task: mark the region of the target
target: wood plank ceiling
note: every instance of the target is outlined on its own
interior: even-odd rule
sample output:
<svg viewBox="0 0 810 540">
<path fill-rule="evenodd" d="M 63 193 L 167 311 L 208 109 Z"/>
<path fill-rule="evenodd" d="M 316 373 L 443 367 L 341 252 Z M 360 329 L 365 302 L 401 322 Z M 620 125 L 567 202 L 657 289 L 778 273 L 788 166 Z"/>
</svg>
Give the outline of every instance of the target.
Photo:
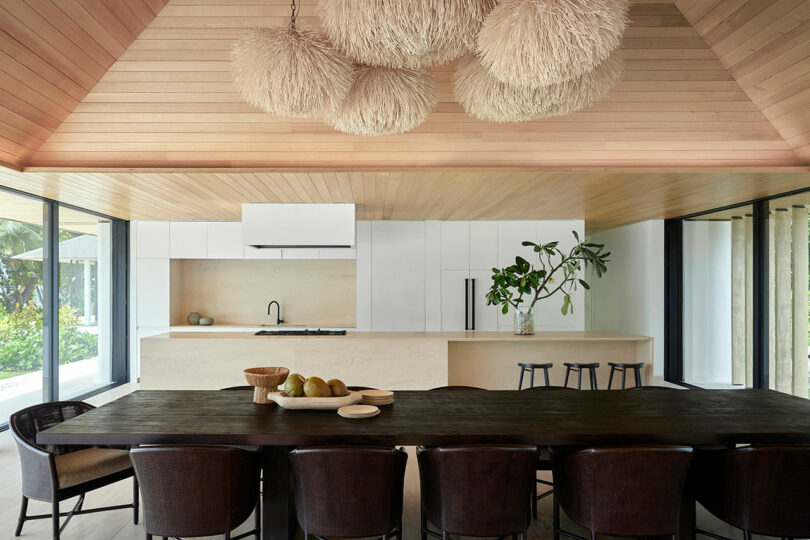
<svg viewBox="0 0 810 540">
<path fill-rule="evenodd" d="M 31 166 L 134 167 L 396 167 L 501 166 L 547 167 L 590 166 L 798 166 L 802 163 L 673 3 L 636 3 L 631 10 L 631 23 L 624 42 L 627 69 L 623 81 L 605 100 L 586 111 L 560 118 L 520 124 L 488 124 L 471 119 L 453 98 L 451 77 L 455 64 L 434 68 L 439 81 L 440 103 L 422 126 L 410 133 L 395 136 L 361 137 L 337 133 L 319 120 L 278 118 L 247 106 L 233 89 L 229 67 L 229 49 L 247 25 L 286 25 L 290 3 L 278 0 L 172 0 L 118 59 L 100 81 L 29 160 Z M 299 22 L 317 27 L 316 0 L 304 1 Z"/>
<path fill-rule="evenodd" d="M 802 172 L 763 173 L 737 172 L 680 173 L 582 172 L 554 173 L 550 172 L 418 171 L 370 172 L 366 171 L 274 172 L 233 171 L 227 172 L 19 172 L 0 169 L 0 184 L 81 206 L 126 219 L 183 220 L 240 220 L 242 202 L 356 202 L 358 219 L 452 220 L 541 219 L 585 219 L 590 230 L 608 228 L 644 220 L 678 216 L 807 187 L 810 174 Z"/>
<path fill-rule="evenodd" d="M 806 0 L 776 0 L 771 2 L 753 1 L 746 2 L 722 0 L 677 0 L 677 5 L 696 30 L 701 35 L 723 65 L 803 162 L 810 163 L 810 3 Z"/>
<path fill-rule="evenodd" d="M 103 0 L 90 2 L 74 0 L 4 0 L 0 5 L 0 161 L 16 168 L 27 164 L 36 151 L 81 102 L 113 64 L 153 20 L 163 7 L 167 0 Z"/>
</svg>

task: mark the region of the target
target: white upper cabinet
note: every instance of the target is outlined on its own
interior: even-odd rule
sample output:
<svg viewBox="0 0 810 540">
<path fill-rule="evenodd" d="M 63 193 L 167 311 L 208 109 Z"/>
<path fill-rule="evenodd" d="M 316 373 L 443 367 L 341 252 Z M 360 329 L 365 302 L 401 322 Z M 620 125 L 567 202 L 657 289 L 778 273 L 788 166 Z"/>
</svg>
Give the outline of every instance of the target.
<svg viewBox="0 0 810 540">
<path fill-rule="evenodd" d="M 491 279 L 492 273 L 491 268 L 487 270 L 470 270 L 472 306 L 471 320 L 473 320 L 474 329 L 480 331 L 498 331 L 498 315 L 500 306 L 487 306 L 486 295 L 491 286 Z"/>
<path fill-rule="evenodd" d="M 202 259 L 207 257 L 207 222 L 172 222 L 170 225 L 170 257 L 176 259 Z"/>
<path fill-rule="evenodd" d="M 530 261 L 532 254 L 532 248 L 520 245 L 524 241 L 532 241 L 537 242 L 537 221 L 501 221 L 497 223 L 498 233 L 498 247 L 497 266 L 502 267 L 514 264 L 515 258 L 518 255 Z"/>
<path fill-rule="evenodd" d="M 150 326 L 155 327 L 169 327 L 170 278 L 168 258 L 138 258 L 136 276 L 136 318 L 138 327 Z"/>
<path fill-rule="evenodd" d="M 498 265 L 498 222 L 494 221 L 471 221 L 469 224 L 469 268 L 472 270 L 485 270 L 489 271 Z"/>
<path fill-rule="evenodd" d="M 433 220 L 425 222 L 425 326 L 426 331 L 442 331 L 442 272 L 441 268 L 442 250 L 442 236 L 441 232 L 442 222 Z"/>
<path fill-rule="evenodd" d="M 465 312 L 468 306 L 466 298 L 469 275 L 469 270 L 442 270 L 441 275 L 441 331 L 463 331 L 469 328 L 469 314 Z"/>
<path fill-rule="evenodd" d="M 263 249 L 250 246 L 244 246 L 244 259 L 282 259 L 282 250 L 279 248 L 267 248 Z"/>
<path fill-rule="evenodd" d="M 371 275 L 372 331 L 425 331 L 425 234 L 426 226 L 425 221 L 373 221 L 371 235 Z"/>
<path fill-rule="evenodd" d="M 241 259 L 245 258 L 245 251 L 242 245 L 241 222 L 209 222 L 207 225 L 207 258 L 212 259 Z"/>
<path fill-rule="evenodd" d="M 136 247 L 136 252 L 133 257 L 140 258 L 168 258 L 170 249 L 170 223 L 161 221 L 135 221 Z"/>
<path fill-rule="evenodd" d="M 443 221 L 441 224 L 441 266 L 442 270 L 465 270 L 469 269 L 470 246 L 470 222 L 466 221 Z"/>
</svg>

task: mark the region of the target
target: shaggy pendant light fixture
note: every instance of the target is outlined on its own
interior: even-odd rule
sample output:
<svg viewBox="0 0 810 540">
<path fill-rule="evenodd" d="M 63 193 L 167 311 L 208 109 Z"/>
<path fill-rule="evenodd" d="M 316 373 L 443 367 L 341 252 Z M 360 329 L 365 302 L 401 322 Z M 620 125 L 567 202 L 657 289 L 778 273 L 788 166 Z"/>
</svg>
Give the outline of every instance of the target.
<svg viewBox="0 0 810 540">
<path fill-rule="evenodd" d="M 324 36 L 310 30 L 295 28 L 296 4 L 293 0 L 290 28 L 258 28 L 249 30 L 233 47 L 231 55 L 231 68 L 235 86 L 247 103 L 271 114 L 288 117 L 319 117 L 336 108 L 347 94 L 352 85 L 352 65 L 344 56 L 337 52 Z"/>
<path fill-rule="evenodd" d="M 493 77 L 483 66 L 477 57 L 471 56 L 463 59 L 453 77 L 456 102 L 461 104 L 470 115 L 480 120 L 492 122 L 522 122 L 569 114 L 588 107 L 604 98 L 621 78 L 623 65 L 621 50 L 617 50 L 591 71 L 562 83 L 535 88 L 507 84 Z"/>
<path fill-rule="evenodd" d="M 477 36 L 486 15 L 497 4 L 496 0 L 319 0 L 321 23 L 327 35 L 339 50 L 359 63 L 373 66 L 417 68 L 446 63 L 459 57 L 476 47 Z"/>
<path fill-rule="evenodd" d="M 437 103 L 436 81 L 432 74 L 425 70 L 402 69 L 368 66 L 361 66 L 355 69 L 355 79 L 347 97 L 337 109 L 326 116 L 326 122 L 336 130 L 346 133 L 358 135 L 381 135 L 402 133 L 413 129 L 423 122 Z"/>
<path fill-rule="evenodd" d="M 620 46 L 627 22 L 628 0 L 502 0 L 486 17 L 478 37 L 478 50 L 483 66 L 496 78 L 506 83 L 518 86 L 540 87 L 564 82 L 591 71 Z"/>
</svg>

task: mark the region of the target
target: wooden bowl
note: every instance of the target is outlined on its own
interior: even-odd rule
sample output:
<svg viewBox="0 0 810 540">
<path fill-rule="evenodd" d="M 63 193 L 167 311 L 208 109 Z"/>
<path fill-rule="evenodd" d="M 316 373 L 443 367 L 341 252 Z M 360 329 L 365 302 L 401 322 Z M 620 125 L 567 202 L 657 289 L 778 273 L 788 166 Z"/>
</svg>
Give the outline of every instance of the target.
<svg viewBox="0 0 810 540">
<path fill-rule="evenodd" d="M 282 367 L 257 367 L 245 369 L 244 372 L 247 383 L 254 386 L 254 402 L 264 404 L 272 402 L 267 396 L 271 392 L 277 391 L 278 385 L 283 384 L 289 374 L 289 369 Z"/>
</svg>

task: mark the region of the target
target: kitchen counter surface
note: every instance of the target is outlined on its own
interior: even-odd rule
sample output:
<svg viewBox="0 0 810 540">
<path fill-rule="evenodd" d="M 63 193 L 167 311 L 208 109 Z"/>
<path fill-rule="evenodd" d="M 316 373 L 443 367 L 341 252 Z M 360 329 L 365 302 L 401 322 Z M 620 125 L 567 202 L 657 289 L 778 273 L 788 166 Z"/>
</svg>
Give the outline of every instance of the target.
<svg viewBox="0 0 810 540">
<path fill-rule="evenodd" d="M 486 332 L 482 331 L 468 332 L 349 332 L 345 335 L 340 336 L 256 336 L 247 331 L 226 331 L 201 332 L 175 331 L 145 338 L 142 341 L 155 340 L 261 340 L 338 340 L 342 341 L 365 340 L 383 340 L 420 339 L 458 342 L 467 341 L 501 341 L 518 342 L 525 341 L 534 342 L 538 341 L 549 342 L 631 342 L 652 341 L 651 337 L 624 333 L 581 331 L 546 331 L 538 332 L 533 335 L 515 335 L 510 332 Z M 264 327 L 260 330 L 282 330 L 286 328 Z"/>
</svg>

